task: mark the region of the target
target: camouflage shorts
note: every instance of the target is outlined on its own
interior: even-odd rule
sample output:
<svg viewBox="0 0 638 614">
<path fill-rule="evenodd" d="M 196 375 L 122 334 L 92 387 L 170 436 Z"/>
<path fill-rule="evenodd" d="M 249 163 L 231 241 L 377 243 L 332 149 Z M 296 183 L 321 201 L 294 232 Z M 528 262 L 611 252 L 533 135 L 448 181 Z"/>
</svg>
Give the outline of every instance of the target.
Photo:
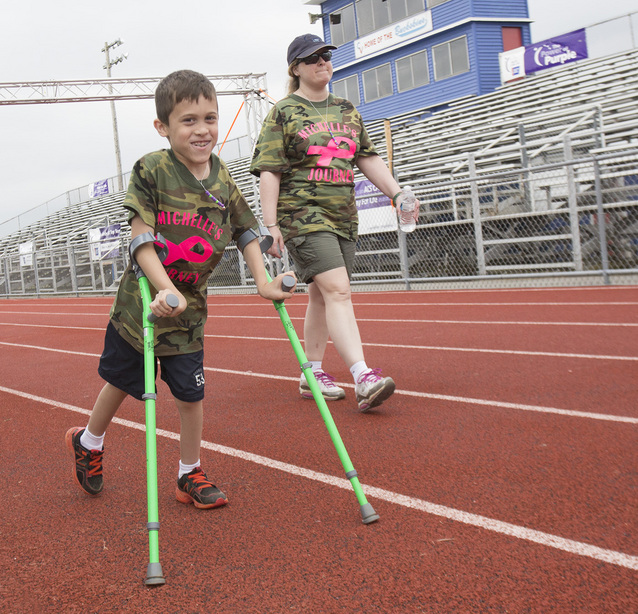
<svg viewBox="0 0 638 614">
<path fill-rule="evenodd" d="M 304 283 L 310 283 L 315 275 L 341 267 L 346 267 L 349 279 L 351 279 L 354 262 L 356 242 L 349 240 L 330 232 L 314 232 L 290 238 L 286 243 L 286 247 L 294 263 L 297 279 Z"/>
</svg>

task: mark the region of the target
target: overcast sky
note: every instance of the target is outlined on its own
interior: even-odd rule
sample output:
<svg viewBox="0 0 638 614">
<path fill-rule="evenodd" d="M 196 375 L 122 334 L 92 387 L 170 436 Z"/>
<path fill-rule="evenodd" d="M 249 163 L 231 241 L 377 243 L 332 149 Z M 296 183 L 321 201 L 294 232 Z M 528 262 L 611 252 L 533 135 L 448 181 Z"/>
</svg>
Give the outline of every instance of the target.
<svg viewBox="0 0 638 614">
<path fill-rule="evenodd" d="M 103 44 L 121 38 L 125 43 L 111 52 L 113 57 L 127 52 L 129 58 L 112 68 L 113 78 L 161 77 L 177 69 L 190 68 L 208 75 L 265 73 L 270 96 L 278 100 L 286 93 L 286 47 L 296 35 L 307 32 L 322 34 L 320 22 L 310 26 L 308 12 L 319 12 L 319 6 L 307 5 L 304 0 L 221 0 L 177 3 L 166 0 L 115 0 L 99 3 L 76 0 L 22 0 L 18 2 L 3 1 L 0 7 L 0 22 L 3 26 L 0 41 L 0 83 L 105 78 Z M 2 222 L 77 187 L 116 175 L 116 167 L 110 106 L 107 102 L 0 106 L 0 237 L 10 225 Z M 637 10 L 635 0 L 606 0 L 602 3 L 579 0 L 528 0 L 534 42 Z M 151 124 L 155 116 L 153 100 L 116 102 L 123 172 L 129 171 L 135 161 L 145 153 L 165 147 L 167 142 L 158 135 Z M 226 134 L 241 103 L 240 97 L 225 97 L 220 102 L 220 142 Z M 245 135 L 243 111 L 229 138 Z"/>
</svg>

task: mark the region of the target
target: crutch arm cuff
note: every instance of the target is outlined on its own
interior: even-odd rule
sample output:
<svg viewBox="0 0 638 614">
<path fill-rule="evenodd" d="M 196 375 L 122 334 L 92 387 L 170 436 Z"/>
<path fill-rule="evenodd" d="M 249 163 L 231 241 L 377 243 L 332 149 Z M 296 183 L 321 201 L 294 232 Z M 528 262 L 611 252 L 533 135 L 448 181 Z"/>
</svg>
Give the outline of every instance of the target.
<svg viewBox="0 0 638 614">
<path fill-rule="evenodd" d="M 135 258 L 134 255 L 136 250 L 143 244 L 155 241 L 155 236 L 152 232 L 148 231 L 141 234 L 132 239 L 129 245 L 129 255 L 132 261 L 135 262 Z"/>
<path fill-rule="evenodd" d="M 239 250 L 243 253 L 244 250 L 247 245 L 254 240 L 259 238 L 258 233 L 253 229 L 248 229 L 240 235 L 237 241 L 237 246 Z"/>
<path fill-rule="evenodd" d="M 137 249 L 142 245 L 148 243 L 153 243 L 156 248 L 158 257 L 163 264 L 164 261 L 168 253 L 167 243 L 164 237 L 158 232 L 156 236 L 152 232 L 148 231 L 135 237 L 129 244 L 129 254 L 133 269 L 138 279 L 144 274 L 137 262 L 134 255 Z"/>
</svg>

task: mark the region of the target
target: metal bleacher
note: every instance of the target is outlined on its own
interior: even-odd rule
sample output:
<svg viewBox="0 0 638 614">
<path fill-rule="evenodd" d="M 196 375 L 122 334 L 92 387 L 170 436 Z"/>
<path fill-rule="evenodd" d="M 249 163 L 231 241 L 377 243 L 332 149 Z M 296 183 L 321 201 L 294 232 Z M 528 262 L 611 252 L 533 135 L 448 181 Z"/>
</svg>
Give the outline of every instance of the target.
<svg viewBox="0 0 638 614">
<path fill-rule="evenodd" d="M 67 206 L 48 216 L 39 220 L 0 240 L 0 253 L 7 253 L 16 249 L 18 245 L 27 241 L 36 241 L 36 247 L 51 247 L 66 246 L 70 244 L 82 245 L 86 243 L 89 229 L 107 225 L 126 222 L 126 212 L 122 206 L 125 192 L 121 191 L 109 195 L 91 199 L 82 203 Z"/>
<path fill-rule="evenodd" d="M 412 185 L 424 204 L 419 223 L 428 225 L 438 187 L 443 183 L 520 169 L 521 173 L 548 164 L 591 155 L 638 148 L 638 49 L 551 69 L 502 86 L 489 94 L 452 101 L 444 108 L 423 109 L 389 119 L 391 129 L 393 164 L 399 183 Z M 89 229 L 121 223 L 125 241 L 128 230 L 125 210 L 121 207 L 124 191 L 67 207 L 0 240 L 0 255 L 17 254 L 20 243 L 33 241 L 35 254 L 40 250 L 87 246 Z M 548 175 L 545 181 L 536 181 L 531 195 L 518 187 L 510 195 L 500 192 L 501 207 L 494 215 L 506 212 L 532 213 L 539 194 L 547 193 L 545 210 L 564 207 L 567 200 L 556 179 Z M 250 158 L 226 161 L 232 175 L 249 202 L 257 202 L 256 183 L 248 171 Z M 388 121 L 378 120 L 368 124 L 367 128 L 381 155 L 386 156 L 390 149 L 386 141 Z M 607 177 L 631 171 L 624 167 L 611 164 L 604 168 Z M 68 265 L 62 254 L 51 267 L 61 271 Z M 593 180 L 583 179 L 579 184 L 581 191 L 593 190 Z M 391 246 L 381 246 L 381 251 L 396 251 L 396 238 Z M 51 272 L 54 287 L 57 273 Z"/>
<path fill-rule="evenodd" d="M 476 154 L 477 174 L 520 167 L 523 161 L 521 153 L 524 147 L 527 160 L 532 164 L 541 164 L 563 149 L 564 136 L 569 135 L 574 148 L 579 152 L 620 145 L 629 146 L 638 143 L 638 49 L 606 57 L 583 61 L 527 77 L 522 80 L 504 85 L 491 93 L 450 103 L 448 108 L 435 112 L 421 111 L 395 117 L 391 119 L 395 167 L 401 182 L 416 185 L 432 180 L 440 181 L 445 178 L 457 178 L 467 175 L 468 152 Z M 378 122 L 367 127 L 376 142 L 383 137 L 383 124 Z"/>
</svg>

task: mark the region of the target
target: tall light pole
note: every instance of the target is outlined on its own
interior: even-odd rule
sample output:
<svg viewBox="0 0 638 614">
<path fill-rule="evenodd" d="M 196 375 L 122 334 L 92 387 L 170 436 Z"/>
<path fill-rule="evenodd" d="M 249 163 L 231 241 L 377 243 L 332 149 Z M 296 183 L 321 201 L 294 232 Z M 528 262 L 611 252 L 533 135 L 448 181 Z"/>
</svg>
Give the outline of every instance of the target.
<svg viewBox="0 0 638 614">
<path fill-rule="evenodd" d="M 114 100 L 112 98 L 110 102 L 112 118 L 117 170 L 118 184 L 118 190 L 123 191 L 123 180 L 119 141 L 116 112 Z M 111 67 L 125 60 L 128 54 L 124 54 L 111 60 L 109 50 L 119 46 L 124 43 L 119 39 L 111 43 L 106 42 L 102 51 L 105 53 L 106 61 L 103 67 L 107 72 L 107 77 L 111 79 Z M 112 94 L 112 85 L 108 85 L 109 94 Z"/>
</svg>

